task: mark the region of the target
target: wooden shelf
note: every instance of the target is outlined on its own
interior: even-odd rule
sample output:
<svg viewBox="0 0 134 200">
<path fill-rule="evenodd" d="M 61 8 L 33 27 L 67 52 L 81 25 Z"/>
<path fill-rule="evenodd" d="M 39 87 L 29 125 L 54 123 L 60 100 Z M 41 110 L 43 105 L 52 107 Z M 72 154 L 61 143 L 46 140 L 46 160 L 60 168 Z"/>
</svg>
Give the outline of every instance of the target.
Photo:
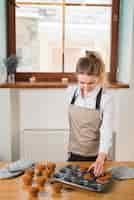
<svg viewBox="0 0 134 200">
<path fill-rule="evenodd" d="M 26 89 L 31 88 L 29 89 L 39 88 L 37 89 L 44 88 L 66 88 L 68 85 L 61 82 L 31 82 L 33 83 L 29 82 L 17 82 L 15 83 L 8 83 L 0 84 L 0 88 L 17 88 L 15 89 L 19 88 Z"/>
<path fill-rule="evenodd" d="M 68 84 L 67 84 L 60 82 L 49 82 L 45 81 L 47 82 L 22 82 L 10 83 L 6 83 L 0 84 L 0 88 L 14 88 L 18 89 L 16 88 L 28 89 L 28 88 L 32 89 L 37 88 L 37 89 L 44 88 L 67 88 L 70 83 Z M 114 83 L 110 83 L 105 86 L 108 88 L 118 89 L 121 88 L 129 88 L 129 85 L 127 84 L 122 83 L 118 82 Z"/>
</svg>

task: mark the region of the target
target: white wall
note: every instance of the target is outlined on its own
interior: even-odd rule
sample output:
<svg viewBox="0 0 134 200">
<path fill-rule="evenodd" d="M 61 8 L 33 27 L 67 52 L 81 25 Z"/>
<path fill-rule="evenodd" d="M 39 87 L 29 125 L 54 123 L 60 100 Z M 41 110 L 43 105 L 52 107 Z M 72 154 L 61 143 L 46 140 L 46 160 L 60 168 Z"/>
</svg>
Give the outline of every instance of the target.
<svg viewBox="0 0 134 200">
<path fill-rule="evenodd" d="M 116 131 L 117 135 L 116 140 L 116 159 L 119 160 L 134 160 L 134 150 L 133 146 L 134 136 L 134 124 L 133 120 L 134 108 L 134 71 L 133 67 L 134 59 L 133 54 L 134 56 L 134 1 L 132 0 L 127 1 L 125 0 L 121 0 L 121 10 L 120 17 L 121 15 L 120 27 L 119 48 L 119 72 L 118 79 L 125 82 L 130 84 L 130 88 L 128 89 L 122 89 L 117 92 L 116 99 L 116 107 L 117 105 L 116 112 Z"/>
<path fill-rule="evenodd" d="M 11 141 L 10 128 L 11 122 L 10 120 L 11 118 L 10 113 L 11 115 L 10 108 L 10 91 L 8 89 L 4 89 L 0 91 L 0 160 L 11 160 Z"/>
<path fill-rule="evenodd" d="M 8 160 L 6 161 L 14 160 L 17 158 L 19 158 L 19 131 L 20 127 L 19 120 L 19 98 L 18 91 L 16 90 L 4 89 L 0 89 L 0 160 Z"/>
<path fill-rule="evenodd" d="M 10 160 L 11 158 L 11 143 L 10 126 L 10 118 L 11 120 L 10 111 L 10 91 L 7 89 L 4 89 L 0 90 L 0 160 Z M 0 62 L 2 62 L 2 59 L 5 58 L 6 54 L 6 29 L 5 6 L 5 0 L 1 0 L 0 3 Z M 1 68 L 1 64 L 0 66 Z"/>
<path fill-rule="evenodd" d="M 17 111 L 19 110 L 17 107 L 18 100 L 17 95 L 17 91 L 13 90 L 12 91 L 8 89 L 0 89 L 0 160 L 11 160 L 15 158 L 19 157 L 19 152 L 15 150 L 19 148 L 18 147 L 19 144 L 17 135 L 19 134 L 19 120 L 18 113 L 14 111 L 17 109 Z M 0 0 L 0 67 L 3 60 L 6 56 L 6 0 Z M 0 77 L 0 81 L 2 81 L 3 82 L 6 78 L 6 73 L 4 69 L 3 75 L 1 75 L 5 77 Z M 1 69 L 0 71 L 1 73 Z"/>
</svg>

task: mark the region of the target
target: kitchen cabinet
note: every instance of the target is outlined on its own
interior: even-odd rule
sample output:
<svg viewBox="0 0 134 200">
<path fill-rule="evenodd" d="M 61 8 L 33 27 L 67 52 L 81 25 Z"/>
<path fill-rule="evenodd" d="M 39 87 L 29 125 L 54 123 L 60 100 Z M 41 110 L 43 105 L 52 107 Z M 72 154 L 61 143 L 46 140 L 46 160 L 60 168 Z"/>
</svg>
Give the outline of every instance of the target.
<svg viewBox="0 0 134 200">
<path fill-rule="evenodd" d="M 52 130 L 38 130 L 32 129 L 34 130 L 24 130 L 21 134 L 21 158 L 27 159 L 31 159 L 36 161 L 43 160 L 48 160 L 56 162 L 59 161 L 66 161 L 67 159 L 67 151 L 68 135 L 69 131 L 67 130 L 63 130 L 59 129 L 55 130 L 51 129 Z"/>
</svg>

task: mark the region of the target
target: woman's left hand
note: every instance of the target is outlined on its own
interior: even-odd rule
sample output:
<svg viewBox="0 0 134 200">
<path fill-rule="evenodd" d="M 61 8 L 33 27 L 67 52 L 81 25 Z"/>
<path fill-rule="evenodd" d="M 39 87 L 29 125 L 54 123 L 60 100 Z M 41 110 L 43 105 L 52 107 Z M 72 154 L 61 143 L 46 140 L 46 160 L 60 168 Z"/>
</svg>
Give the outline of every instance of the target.
<svg viewBox="0 0 134 200">
<path fill-rule="evenodd" d="M 88 170 L 89 172 L 92 168 L 94 172 L 94 175 L 98 177 L 99 176 L 103 173 L 104 167 L 104 163 L 106 158 L 106 154 L 104 153 L 100 153 L 97 158 L 95 162 L 92 164 L 91 165 Z"/>
</svg>

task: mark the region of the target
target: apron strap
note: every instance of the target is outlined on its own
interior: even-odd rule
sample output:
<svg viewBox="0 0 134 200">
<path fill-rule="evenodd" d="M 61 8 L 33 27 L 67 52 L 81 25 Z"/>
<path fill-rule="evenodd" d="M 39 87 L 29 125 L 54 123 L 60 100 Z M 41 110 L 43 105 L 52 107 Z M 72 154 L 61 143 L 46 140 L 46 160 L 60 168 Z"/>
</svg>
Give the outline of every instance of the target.
<svg viewBox="0 0 134 200">
<path fill-rule="evenodd" d="M 100 109 L 100 105 L 101 99 L 103 88 L 101 88 L 97 95 L 96 100 L 96 109 L 99 110 Z M 74 104 L 76 99 L 77 95 L 76 96 L 78 88 L 75 89 L 71 102 L 70 103 L 70 104 Z"/>
<path fill-rule="evenodd" d="M 71 102 L 70 103 L 70 104 L 74 104 L 77 96 L 76 96 L 78 88 L 75 89 Z"/>
<path fill-rule="evenodd" d="M 97 95 L 96 100 L 96 110 L 99 110 L 100 109 L 100 105 L 101 99 L 103 88 L 101 88 Z"/>
</svg>

